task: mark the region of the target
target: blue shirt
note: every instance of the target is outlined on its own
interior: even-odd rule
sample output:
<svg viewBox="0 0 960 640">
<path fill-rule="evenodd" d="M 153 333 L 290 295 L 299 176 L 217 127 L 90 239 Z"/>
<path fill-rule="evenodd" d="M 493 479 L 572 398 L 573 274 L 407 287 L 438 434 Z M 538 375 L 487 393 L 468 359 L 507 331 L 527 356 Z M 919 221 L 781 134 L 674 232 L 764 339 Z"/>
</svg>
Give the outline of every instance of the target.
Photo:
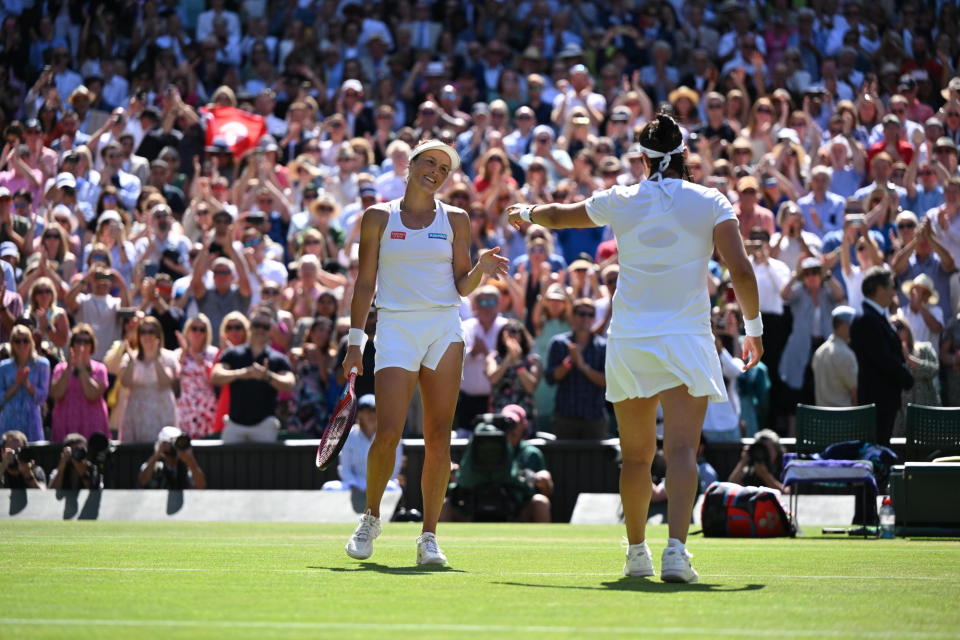
<svg viewBox="0 0 960 640">
<path fill-rule="evenodd" d="M 815 234 L 822 238 L 825 233 L 842 228 L 846 203 L 846 199 L 840 195 L 827 191 L 823 201 L 816 201 L 813 191 L 798 199 L 797 204 L 803 213 L 804 221 L 804 230 Z M 817 211 L 822 227 L 818 227 L 813 223 L 812 209 Z"/>
<path fill-rule="evenodd" d="M 838 170 L 834 169 L 830 185 L 829 191 L 845 198 L 852 197 L 859 187 L 863 180 L 863 176 L 851 167 Z"/>
<path fill-rule="evenodd" d="M 941 206 L 944 202 L 944 191 L 942 186 L 938 185 L 931 191 L 928 192 L 918 185 L 916 189 L 916 195 L 913 199 L 908 198 L 906 209 L 914 212 L 919 218 L 923 218 L 929 210 Z"/>
<path fill-rule="evenodd" d="M 28 380 L 34 388 L 34 394 L 30 395 L 24 386 L 19 386 L 13 396 L 3 404 L 0 410 L 0 431 L 19 430 L 26 434 L 28 441 L 32 442 L 44 439 L 42 424 L 41 406 L 46 402 L 50 380 L 50 367 L 46 358 L 38 356 L 34 361 L 28 364 L 29 370 Z M 0 362 L 0 401 L 5 397 L 7 390 L 13 386 L 19 367 L 11 357 Z"/>
<path fill-rule="evenodd" d="M 548 383 L 557 386 L 555 413 L 560 416 L 593 419 L 605 417 L 605 387 L 595 385 L 579 368 L 573 367 L 562 380 L 557 381 L 554 377 L 553 372 L 569 354 L 568 344 L 575 340 L 573 331 L 552 337 L 549 345 L 546 378 Z M 606 339 L 600 336 L 592 335 L 590 341 L 582 350 L 583 359 L 588 366 L 602 373 L 605 369 Z"/>
<path fill-rule="evenodd" d="M 588 228 L 572 228 L 559 230 L 557 234 L 564 258 L 568 265 L 577 259 L 581 253 L 585 253 L 592 257 L 596 255 L 597 249 L 603 238 L 605 227 L 592 227 Z"/>
</svg>

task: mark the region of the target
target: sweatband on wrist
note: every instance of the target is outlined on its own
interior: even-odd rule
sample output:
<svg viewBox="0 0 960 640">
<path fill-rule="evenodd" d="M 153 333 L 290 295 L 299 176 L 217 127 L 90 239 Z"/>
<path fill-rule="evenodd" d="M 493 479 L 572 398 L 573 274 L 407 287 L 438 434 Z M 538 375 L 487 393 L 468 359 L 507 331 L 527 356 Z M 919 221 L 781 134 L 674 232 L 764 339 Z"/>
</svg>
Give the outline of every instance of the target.
<svg viewBox="0 0 960 640">
<path fill-rule="evenodd" d="M 524 205 L 519 214 L 521 219 L 522 220 L 528 223 L 532 223 L 531 217 L 534 206 L 532 205 Z"/>
<path fill-rule="evenodd" d="M 744 319 L 746 334 L 749 337 L 761 337 L 763 334 L 763 325 L 761 316 L 758 315 L 756 318 L 750 319 Z"/>
<path fill-rule="evenodd" d="M 367 339 L 367 335 L 363 329 L 351 328 L 348 333 L 348 346 L 358 346 L 363 350 Z"/>
</svg>

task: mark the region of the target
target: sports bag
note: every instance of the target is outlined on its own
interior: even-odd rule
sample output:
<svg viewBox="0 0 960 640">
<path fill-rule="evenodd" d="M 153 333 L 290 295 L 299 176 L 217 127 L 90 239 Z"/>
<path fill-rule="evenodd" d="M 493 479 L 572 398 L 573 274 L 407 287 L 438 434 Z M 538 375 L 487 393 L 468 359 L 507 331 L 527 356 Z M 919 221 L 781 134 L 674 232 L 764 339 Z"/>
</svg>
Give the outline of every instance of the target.
<svg viewBox="0 0 960 640">
<path fill-rule="evenodd" d="M 728 482 L 714 482 L 707 487 L 700 512 L 704 537 L 773 537 L 794 536 L 796 532 L 795 527 L 780 503 L 776 492 L 765 487 L 743 486 Z"/>
</svg>

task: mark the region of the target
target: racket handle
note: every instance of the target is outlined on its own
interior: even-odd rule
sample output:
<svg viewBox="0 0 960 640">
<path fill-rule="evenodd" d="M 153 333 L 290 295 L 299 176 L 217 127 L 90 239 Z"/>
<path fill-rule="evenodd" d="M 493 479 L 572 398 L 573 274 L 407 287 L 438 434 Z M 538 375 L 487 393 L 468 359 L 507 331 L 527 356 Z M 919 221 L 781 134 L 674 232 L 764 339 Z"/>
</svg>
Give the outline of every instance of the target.
<svg viewBox="0 0 960 640">
<path fill-rule="evenodd" d="M 351 376 L 359 374 L 358 373 L 358 368 L 356 367 L 352 367 L 349 373 Z"/>
</svg>

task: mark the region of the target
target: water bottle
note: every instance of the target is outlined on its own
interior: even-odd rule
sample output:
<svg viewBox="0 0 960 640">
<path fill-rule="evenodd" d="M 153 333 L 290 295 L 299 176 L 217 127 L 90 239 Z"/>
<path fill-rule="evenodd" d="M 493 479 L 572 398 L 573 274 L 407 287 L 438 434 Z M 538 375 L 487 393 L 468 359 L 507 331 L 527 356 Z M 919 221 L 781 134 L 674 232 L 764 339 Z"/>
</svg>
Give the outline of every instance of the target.
<svg viewBox="0 0 960 640">
<path fill-rule="evenodd" d="M 895 536 L 895 514 L 890 497 L 885 497 L 879 510 L 880 532 L 881 539 L 893 539 Z"/>
</svg>

